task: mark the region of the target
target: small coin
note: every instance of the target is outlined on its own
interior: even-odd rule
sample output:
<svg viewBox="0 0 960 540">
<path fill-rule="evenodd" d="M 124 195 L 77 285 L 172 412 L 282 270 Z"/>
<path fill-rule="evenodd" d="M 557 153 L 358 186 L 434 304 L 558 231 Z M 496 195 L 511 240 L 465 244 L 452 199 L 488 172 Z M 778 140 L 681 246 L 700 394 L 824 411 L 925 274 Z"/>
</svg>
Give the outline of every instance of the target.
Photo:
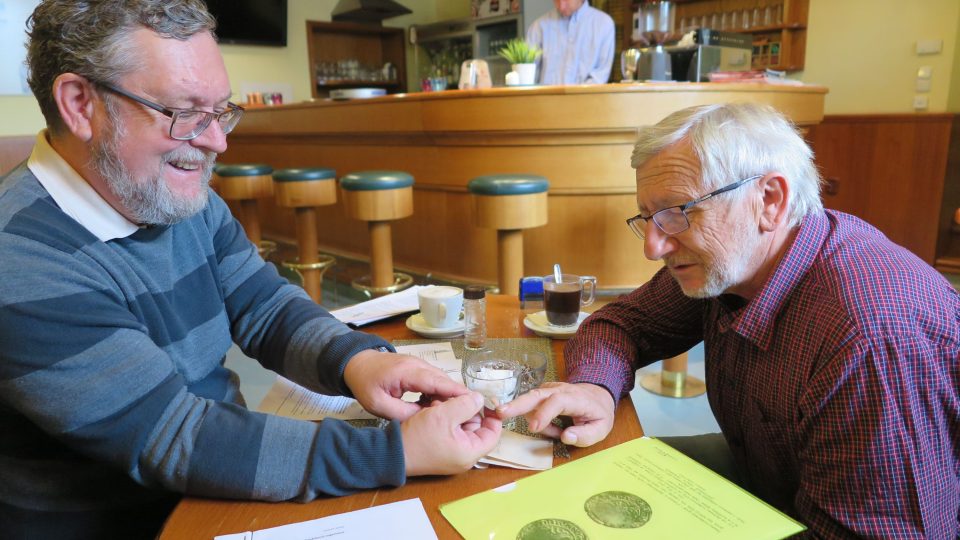
<svg viewBox="0 0 960 540">
<path fill-rule="evenodd" d="M 516 536 L 516 540 L 589 540 L 587 534 L 577 525 L 571 521 L 555 518 L 546 518 L 529 523 L 522 528 Z"/>
<path fill-rule="evenodd" d="M 631 493 L 619 491 L 607 491 L 592 496 L 584 503 L 584 511 L 597 523 L 608 527 L 623 529 L 641 527 L 649 521 L 652 511 L 650 505 L 643 499 Z"/>
</svg>

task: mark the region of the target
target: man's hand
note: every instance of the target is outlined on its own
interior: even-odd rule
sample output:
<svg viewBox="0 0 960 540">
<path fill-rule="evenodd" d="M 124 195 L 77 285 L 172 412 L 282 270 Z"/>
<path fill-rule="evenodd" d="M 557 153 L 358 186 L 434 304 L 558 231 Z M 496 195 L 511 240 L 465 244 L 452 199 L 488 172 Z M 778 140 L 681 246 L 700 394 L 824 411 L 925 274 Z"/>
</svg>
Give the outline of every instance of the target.
<svg viewBox="0 0 960 540">
<path fill-rule="evenodd" d="M 389 419 L 406 420 L 422 409 L 419 404 L 406 402 L 400 399 L 405 392 L 420 392 L 430 400 L 443 401 L 450 398 L 463 395 L 469 392 L 467 388 L 451 379 L 441 370 L 418 358 L 407 355 L 365 350 L 355 355 L 349 360 L 344 372 L 344 379 L 354 396 L 365 410 L 378 416 Z"/>
<path fill-rule="evenodd" d="M 592 445 L 604 439 L 612 429 L 615 412 L 615 403 L 609 392 L 601 386 L 587 383 L 570 384 L 553 382 L 545 384 L 498 408 L 497 412 L 502 419 L 525 414 L 529 428 L 532 432 L 559 439 L 566 444 L 583 447 Z M 570 416 L 575 424 L 562 430 L 551 423 L 552 419 L 560 415 Z"/>
<path fill-rule="evenodd" d="M 481 419 L 479 413 L 483 405 L 483 397 L 473 392 L 441 402 L 436 402 L 431 406 L 420 411 L 401 424 L 401 429 L 407 476 L 438 474 L 454 474 L 467 470 L 497 445 L 502 429 L 502 423 L 498 418 L 488 415 Z"/>
</svg>

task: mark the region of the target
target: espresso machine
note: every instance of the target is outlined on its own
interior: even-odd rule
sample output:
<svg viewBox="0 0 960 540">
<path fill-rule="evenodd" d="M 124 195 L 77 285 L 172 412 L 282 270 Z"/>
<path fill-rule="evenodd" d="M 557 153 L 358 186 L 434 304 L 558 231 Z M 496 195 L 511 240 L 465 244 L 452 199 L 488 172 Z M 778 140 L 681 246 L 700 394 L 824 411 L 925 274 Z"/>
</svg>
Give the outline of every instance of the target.
<svg viewBox="0 0 960 540">
<path fill-rule="evenodd" d="M 752 46 L 752 35 L 720 31 L 700 27 L 694 34 L 694 45 L 675 45 L 663 47 L 671 57 L 673 79 L 679 81 L 706 82 L 710 73 L 717 71 L 747 71 L 751 70 Z"/>
<path fill-rule="evenodd" d="M 747 71 L 751 69 L 752 35 L 699 28 L 676 42 L 673 2 L 662 0 L 646 0 L 638 8 L 634 16 L 633 41 L 650 45 L 637 49 L 627 49 L 621 53 L 621 67 L 624 83 L 636 80 L 669 80 L 699 82 L 707 81 L 709 74 L 715 71 Z"/>
</svg>

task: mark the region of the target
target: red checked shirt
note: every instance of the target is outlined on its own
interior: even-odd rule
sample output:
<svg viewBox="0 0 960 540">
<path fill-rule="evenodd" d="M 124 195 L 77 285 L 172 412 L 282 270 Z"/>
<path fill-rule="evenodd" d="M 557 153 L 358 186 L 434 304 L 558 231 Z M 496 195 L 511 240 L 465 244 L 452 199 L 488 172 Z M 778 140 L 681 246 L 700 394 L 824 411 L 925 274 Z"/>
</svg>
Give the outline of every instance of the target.
<svg viewBox="0 0 960 540">
<path fill-rule="evenodd" d="M 808 526 L 810 535 L 829 538 L 853 537 L 955 539 L 960 533 L 960 399 L 960 297 L 950 284 L 930 267 L 861 220 L 830 210 L 824 215 L 805 218 L 791 247 L 758 295 L 749 302 L 728 295 L 706 300 L 689 299 L 664 269 L 647 284 L 589 317 L 566 347 L 570 381 L 601 384 L 619 399 L 632 388 L 635 370 L 657 360 L 672 357 L 704 340 L 708 400 L 750 490 Z"/>
</svg>

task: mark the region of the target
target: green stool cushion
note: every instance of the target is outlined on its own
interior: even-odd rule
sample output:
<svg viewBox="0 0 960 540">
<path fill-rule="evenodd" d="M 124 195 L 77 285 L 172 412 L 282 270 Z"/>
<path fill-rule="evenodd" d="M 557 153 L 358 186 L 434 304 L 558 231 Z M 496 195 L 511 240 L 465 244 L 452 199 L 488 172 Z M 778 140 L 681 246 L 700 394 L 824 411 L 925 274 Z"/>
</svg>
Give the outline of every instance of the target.
<svg viewBox="0 0 960 540">
<path fill-rule="evenodd" d="M 520 195 L 541 193 L 548 191 L 549 183 L 547 179 L 541 176 L 525 174 L 498 174 L 496 175 L 487 175 L 474 178 L 468 184 L 468 190 L 472 193 L 482 195 Z"/>
<path fill-rule="evenodd" d="M 218 164 L 215 169 L 217 174 L 224 177 L 234 177 L 253 176 L 268 175 L 273 173 L 273 168 L 265 164 Z"/>
<path fill-rule="evenodd" d="M 336 175 L 335 170 L 326 168 L 288 168 L 275 171 L 273 175 L 273 179 L 278 182 L 289 182 L 319 180 L 326 180 L 335 179 Z"/>
<path fill-rule="evenodd" d="M 413 186 L 414 180 L 410 174 L 400 171 L 359 171 L 347 175 L 341 178 L 340 184 L 343 189 L 351 191 L 368 191 L 398 189 Z"/>
</svg>

